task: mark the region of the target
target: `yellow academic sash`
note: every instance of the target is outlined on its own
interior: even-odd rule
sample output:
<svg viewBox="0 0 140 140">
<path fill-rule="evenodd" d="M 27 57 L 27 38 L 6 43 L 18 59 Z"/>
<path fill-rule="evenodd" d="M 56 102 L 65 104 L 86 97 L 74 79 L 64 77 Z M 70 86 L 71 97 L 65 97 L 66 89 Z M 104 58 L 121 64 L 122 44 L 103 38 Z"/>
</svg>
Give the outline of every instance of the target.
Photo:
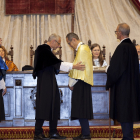
<svg viewBox="0 0 140 140">
<path fill-rule="evenodd" d="M 91 51 L 88 45 L 83 44 L 81 45 L 80 45 L 77 51 L 75 59 L 73 63 L 74 65 L 81 61 L 83 62 L 81 63 L 85 65 L 85 70 L 83 71 L 78 70 L 74 69 L 70 70 L 69 75 L 69 77 L 76 79 L 79 79 L 93 86 L 93 68 L 92 55 Z"/>
</svg>

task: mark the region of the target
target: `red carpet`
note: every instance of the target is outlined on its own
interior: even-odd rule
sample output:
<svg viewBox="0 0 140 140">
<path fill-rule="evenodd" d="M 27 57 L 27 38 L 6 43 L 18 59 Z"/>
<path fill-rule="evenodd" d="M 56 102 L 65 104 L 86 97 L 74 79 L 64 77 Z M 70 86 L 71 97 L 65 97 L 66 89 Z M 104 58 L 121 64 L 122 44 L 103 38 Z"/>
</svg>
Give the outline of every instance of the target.
<svg viewBox="0 0 140 140">
<path fill-rule="evenodd" d="M 29 139 L 33 138 L 34 134 L 34 127 L 14 127 L 6 128 L 8 127 L 2 128 L 1 126 L 0 131 L 0 138 L 7 139 Z M 90 127 L 91 137 L 94 138 L 108 138 L 109 136 L 109 130 L 108 126 L 92 126 Z M 65 136 L 69 138 L 77 136 L 81 133 L 81 128 L 79 127 L 58 127 L 58 131 L 60 135 Z M 121 128 L 116 126 L 112 126 L 111 129 L 111 137 L 117 138 L 121 138 L 122 137 L 122 133 Z M 134 133 L 134 137 L 136 138 L 140 137 L 140 128 L 134 128 L 133 133 Z M 49 128 L 47 127 L 43 127 L 44 133 L 47 137 L 49 134 Z"/>
</svg>

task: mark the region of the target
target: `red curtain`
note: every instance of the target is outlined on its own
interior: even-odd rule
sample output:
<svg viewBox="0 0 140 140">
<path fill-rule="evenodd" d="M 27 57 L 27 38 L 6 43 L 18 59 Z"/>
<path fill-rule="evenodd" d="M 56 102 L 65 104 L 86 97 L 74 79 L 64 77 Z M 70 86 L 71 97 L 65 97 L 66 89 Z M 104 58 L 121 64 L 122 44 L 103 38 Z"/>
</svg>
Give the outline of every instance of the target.
<svg viewBox="0 0 140 140">
<path fill-rule="evenodd" d="M 140 1 L 138 0 L 132 0 L 132 1 L 138 9 L 140 12 Z"/>
<path fill-rule="evenodd" d="M 6 0 L 5 8 L 6 12 L 6 14 L 61 14 L 74 13 L 75 1 L 76 0 Z"/>
</svg>

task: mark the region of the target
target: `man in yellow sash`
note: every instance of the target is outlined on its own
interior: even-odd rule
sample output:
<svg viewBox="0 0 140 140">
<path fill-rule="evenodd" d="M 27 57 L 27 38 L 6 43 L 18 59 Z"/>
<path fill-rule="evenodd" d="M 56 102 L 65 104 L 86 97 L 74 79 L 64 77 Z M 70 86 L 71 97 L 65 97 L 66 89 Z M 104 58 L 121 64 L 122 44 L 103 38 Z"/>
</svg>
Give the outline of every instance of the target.
<svg viewBox="0 0 140 140">
<path fill-rule="evenodd" d="M 91 87 L 93 84 L 93 71 L 92 58 L 92 54 L 88 45 L 86 45 L 80 41 L 78 36 L 74 33 L 69 33 L 68 35 L 67 33 L 66 40 L 67 42 L 70 46 L 71 47 L 77 51 L 75 59 L 73 63 L 74 64 L 76 64 L 78 62 L 82 62 L 85 66 L 85 70 L 83 71 L 76 70 L 74 69 L 70 71 L 69 76 L 70 77 L 69 82 L 69 86 L 72 91 L 73 89 L 72 98 L 71 119 L 72 120 L 78 119 L 80 123 L 82 130 L 82 134 L 77 137 L 73 138 L 74 140 L 87 139 L 91 139 L 90 134 L 89 124 L 88 119 L 93 119 L 92 97 L 91 94 Z"/>
</svg>

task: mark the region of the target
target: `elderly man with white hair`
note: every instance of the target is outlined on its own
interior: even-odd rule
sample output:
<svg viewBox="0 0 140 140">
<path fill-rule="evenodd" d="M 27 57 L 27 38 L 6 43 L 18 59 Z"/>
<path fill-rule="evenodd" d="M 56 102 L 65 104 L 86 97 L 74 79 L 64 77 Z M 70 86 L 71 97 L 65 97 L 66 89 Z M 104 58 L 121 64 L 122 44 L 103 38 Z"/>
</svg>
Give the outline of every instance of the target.
<svg viewBox="0 0 140 140">
<path fill-rule="evenodd" d="M 37 76 L 37 86 L 36 105 L 36 116 L 35 133 L 34 140 L 47 139 L 49 139 L 44 136 L 42 127 L 45 119 L 49 121 L 49 126 L 50 130 L 49 135 L 50 133 L 50 138 L 57 139 L 65 139 L 65 137 L 61 136 L 57 133 L 57 122 L 60 117 L 60 98 L 58 86 L 57 84 L 55 75 L 59 73 L 60 70 L 68 72 L 69 70 L 73 69 L 84 70 L 85 66 L 79 63 L 82 63 L 80 62 L 75 65 L 71 63 L 67 62 L 63 62 L 56 57 L 52 52 L 52 50 L 54 50 L 60 47 L 61 42 L 61 38 L 59 35 L 53 34 L 51 35 L 50 35 L 47 43 L 39 46 L 38 47 L 35 52 L 33 76 L 35 79 Z"/>
</svg>

